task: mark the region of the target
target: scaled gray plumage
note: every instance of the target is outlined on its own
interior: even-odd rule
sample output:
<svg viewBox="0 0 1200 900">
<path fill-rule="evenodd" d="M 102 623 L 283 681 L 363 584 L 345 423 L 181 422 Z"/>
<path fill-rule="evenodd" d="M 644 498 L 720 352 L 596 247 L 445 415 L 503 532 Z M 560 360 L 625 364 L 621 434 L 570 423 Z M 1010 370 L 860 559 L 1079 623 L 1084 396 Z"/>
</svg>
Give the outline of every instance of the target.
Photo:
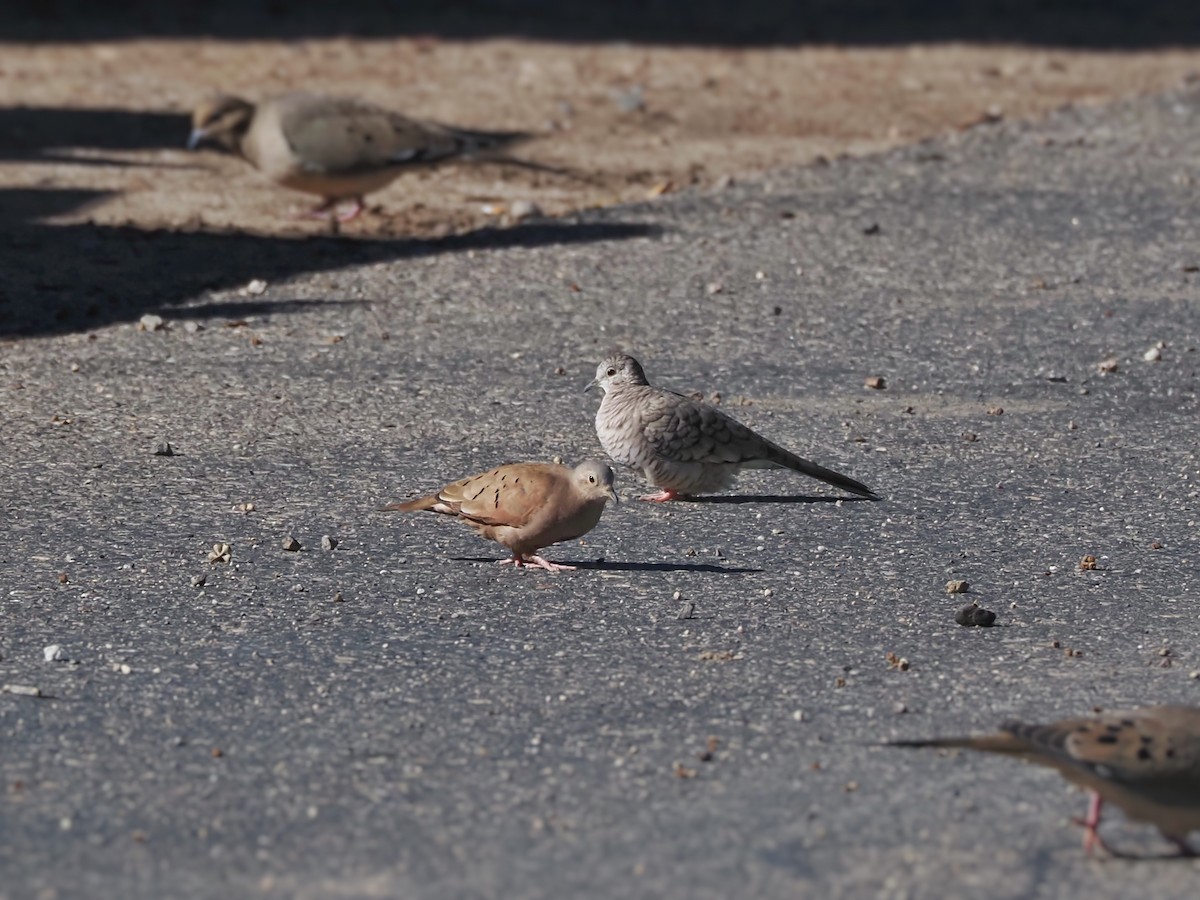
<svg viewBox="0 0 1200 900">
<path fill-rule="evenodd" d="M 800 457 L 761 436 L 713 406 L 649 384 L 638 361 L 620 353 L 602 361 L 589 388 L 597 385 L 605 392 L 595 419 L 596 431 L 603 448 L 615 462 L 640 470 L 659 493 L 641 498 L 662 502 L 680 496 L 713 492 L 728 486 L 743 468 L 788 468 L 863 497 L 878 499 L 873 491 L 858 481 Z"/>
</svg>

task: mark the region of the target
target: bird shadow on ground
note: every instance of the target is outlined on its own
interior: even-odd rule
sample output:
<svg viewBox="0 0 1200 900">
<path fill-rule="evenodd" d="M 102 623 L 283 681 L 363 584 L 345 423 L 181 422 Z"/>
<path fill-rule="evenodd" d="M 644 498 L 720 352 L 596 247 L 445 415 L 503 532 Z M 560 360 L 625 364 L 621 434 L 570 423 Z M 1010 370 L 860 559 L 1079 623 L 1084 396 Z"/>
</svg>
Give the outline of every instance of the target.
<svg viewBox="0 0 1200 900">
<path fill-rule="evenodd" d="M 761 573 L 763 569 L 751 568 L 727 567 L 704 563 L 611 562 L 607 560 L 591 560 L 587 561 L 569 560 L 551 560 L 557 564 L 573 566 L 582 571 L 675 572 L 687 572 L 721 574 L 742 574 Z M 480 557 L 450 557 L 455 562 L 489 563 L 498 564 L 499 560 Z"/>
<path fill-rule="evenodd" d="M 747 495 L 722 495 L 681 498 L 673 502 L 682 502 L 702 504 L 747 504 L 752 503 L 775 504 L 805 504 L 867 502 L 877 502 L 868 497 L 835 497 L 812 495 L 785 495 L 749 494 Z"/>
</svg>

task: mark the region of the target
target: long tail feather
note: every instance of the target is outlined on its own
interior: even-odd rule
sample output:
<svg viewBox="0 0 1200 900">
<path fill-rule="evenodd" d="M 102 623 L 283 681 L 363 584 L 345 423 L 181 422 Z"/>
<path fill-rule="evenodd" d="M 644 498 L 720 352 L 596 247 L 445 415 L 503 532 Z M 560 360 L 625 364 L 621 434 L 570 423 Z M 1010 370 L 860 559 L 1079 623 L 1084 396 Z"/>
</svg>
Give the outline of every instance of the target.
<svg viewBox="0 0 1200 900">
<path fill-rule="evenodd" d="M 851 493 L 871 499 L 880 499 L 878 495 L 865 485 L 858 481 L 835 471 L 824 467 L 785 451 L 781 452 L 779 456 L 775 461 L 786 467 Z"/>
</svg>

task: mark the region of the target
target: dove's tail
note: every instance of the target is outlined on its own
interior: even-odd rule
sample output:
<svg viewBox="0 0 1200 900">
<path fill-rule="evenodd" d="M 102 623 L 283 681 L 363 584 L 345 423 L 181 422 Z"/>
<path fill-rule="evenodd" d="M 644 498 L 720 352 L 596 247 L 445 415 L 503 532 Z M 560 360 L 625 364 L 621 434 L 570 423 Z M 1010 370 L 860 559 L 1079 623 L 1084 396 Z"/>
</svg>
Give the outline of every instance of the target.
<svg viewBox="0 0 1200 900">
<path fill-rule="evenodd" d="M 1029 751 L 1028 744 L 1011 734 L 997 734 L 992 735 L 914 740 L 888 741 L 885 746 L 916 748 L 926 747 L 941 748 L 960 748 L 986 752 L 1015 755 L 1023 755 Z"/>
<path fill-rule="evenodd" d="M 464 157 L 489 158 L 491 154 L 501 153 L 532 138 L 532 134 L 528 132 L 479 131 L 447 126 L 441 126 L 449 134 L 455 138 L 458 144 L 458 153 Z"/>
<path fill-rule="evenodd" d="M 471 161 L 491 163 L 568 177 L 597 184 L 597 179 L 593 176 L 568 167 L 555 166 L 509 155 L 509 150 L 532 139 L 537 135 L 527 132 L 498 132 L 470 130 L 447 126 L 441 126 L 454 138 L 457 144 L 455 155 Z"/>
<path fill-rule="evenodd" d="M 774 454 L 771 459 L 775 463 L 826 483 L 845 491 L 873 500 L 881 499 L 876 493 L 860 482 L 847 476 L 797 456 L 777 446 L 773 446 Z"/>
<path fill-rule="evenodd" d="M 440 501 L 437 493 L 403 502 L 389 504 L 380 508 L 380 511 L 398 511 L 405 512 L 414 511 L 433 510 Z"/>
</svg>

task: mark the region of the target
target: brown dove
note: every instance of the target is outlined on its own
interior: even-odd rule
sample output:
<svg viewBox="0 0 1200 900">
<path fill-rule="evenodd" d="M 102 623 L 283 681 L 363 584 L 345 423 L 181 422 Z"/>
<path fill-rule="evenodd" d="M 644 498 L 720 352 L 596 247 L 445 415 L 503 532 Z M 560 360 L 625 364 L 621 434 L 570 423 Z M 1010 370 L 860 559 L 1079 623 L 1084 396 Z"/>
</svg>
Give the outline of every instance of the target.
<svg viewBox="0 0 1200 900">
<path fill-rule="evenodd" d="M 365 195 L 385 187 L 405 170 L 493 152 L 529 137 L 522 133 L 470 131 L 414 119 L 356 99 L 293 91 L 256 105 L 237 97 L 220 95 L 202 102 L 194 111 L 188 149 L 195 149 L 207 141 L 246 159 L 269 179 L 285 187 L 320 196 L 324 200 L 312 213 L 333 215 L 340 201 L 353 201 L 350 209 L 336 217 L 345 222 L 361 213 Z M 536 168 L 536 164 L 511 161 Z"/>
<path fill-rule="evenodd" d="M 788 468 L 858 495 L 877 500 L 876 494 L 860 482 L 802 458 L 763 437 L 711 405 L 649 384 L 641 365 L 629 355 L 617 354 L 602 361 L 586 391 L 597 385 L 605 392 L 595 418 L 596 433 L 605 451 L 614 461 L 641 471 L 648 482 L 660 491 L 640 498 L 661 503 L 681 496 L 715 492 L 730 485 L 742 468 Z"/>
<path fill-rule="evenodd" d="M 594 528 L 600 519 L 607 501 L 618 502 L 612 469 L 597 461 L 586 461 L 573 469 L 557 464 L 531 463 L 508 464 L 455 482 L 433 494 L 382 508 L 400 511 L 428 510 L 461 518 L 483 537 L 498 542 L 513 552 L 512 558 L 500 562 L 520 567 L 531 564 L 551 571 L 574 570 L 573 566 L 552 563 L 536 554 L 537 550 L 555 543 L 580 537 Z"/>
<path fill-rule="evenodd" d="M 1085 828 L 1084 850 L 1090 854 L 1094 844 L 1116 856 L 1096 832 L 1105 800 L 1121 808 L 1130 819 L 1155 825 L 1186 857 L 1196 854 L 1186 842 L 1189 832 L 1200 828 L 1200 709 L 1182 706 L 1159 706 L 1103 713 L 1089 718 L 1069 719 L 1043 725 L 1008 722 L 1001 726 L 1003 733 L 995 735 L 892 742 L 892 746 L 923 747 L 956 747 L 1003 754 L 1055 769 L 1068 780 L 1092 792 L 1087 818 L 1075 821 Z"/>
</svg>

